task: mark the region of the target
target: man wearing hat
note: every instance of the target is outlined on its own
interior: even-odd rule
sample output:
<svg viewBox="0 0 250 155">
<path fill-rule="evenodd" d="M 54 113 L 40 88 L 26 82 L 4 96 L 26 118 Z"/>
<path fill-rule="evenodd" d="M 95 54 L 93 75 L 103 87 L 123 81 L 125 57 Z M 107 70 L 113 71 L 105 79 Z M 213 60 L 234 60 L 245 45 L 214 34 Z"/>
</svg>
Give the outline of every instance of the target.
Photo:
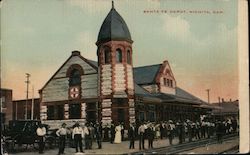
<svg viewBox="0 0 250 155">
<path fill-rule="evenodd" d="M 64 152 L 65 147 L 65 143 L 67 132 L 66 125 L 64 122 L 61 127 L 61 128 L 56 131 L 56 134 L 59 138 L 59 150 L 58 155 L 65 153 Z"/>
<path fill-rule="evenodd" d="M 39 154 L 42 154 L 44 150 L 45 144 L 44 140 L 45 138 L 46 133 L 46 129 L 44 125 L 43 124 L 39 124 L 37 129 L 36 132 L 38 137 L 39 143 Z"/>
<path fill-rule="evenodd" d="M 136 136 L 135 125 L 136 124 L 132 123 L 131 122 L 130 127 L 128 130 L 128 137 L 130 141 L 129 149 L 134 149 L 135 147 L 134 148 L 134 143 Z"/>
<path fill-rule="evenodd" d="M 80 148 L 80 152 L 83 152 L 82 141 L 82 140 L 84 137 L 84 133 L 82 128 L 79 123 L 80 122 L 76 122 L 74 126 L 74 128 L 72 134 L 72 140 L 73 138 L 75 142 L 76 154 L 78 151 L 78 147 Z"/>
<path fill-rule="evenodd" d="M 172 141 L 174 137 L 174 131 L 175 125 L 174 125 L 172 120 L 169 120 L 167 128 L 168 128 L 168 131 L 169 135 L 168 133 L 169 140 L 169 144 L 172 145 Z"/>
</svg>

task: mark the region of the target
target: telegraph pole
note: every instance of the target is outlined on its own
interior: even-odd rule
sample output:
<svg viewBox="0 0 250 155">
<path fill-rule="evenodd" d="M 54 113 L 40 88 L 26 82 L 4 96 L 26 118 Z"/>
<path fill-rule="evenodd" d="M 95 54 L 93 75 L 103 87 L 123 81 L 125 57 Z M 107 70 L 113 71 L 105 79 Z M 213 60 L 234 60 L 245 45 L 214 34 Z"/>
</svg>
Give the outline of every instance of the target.
<svg viewBox="0 0 250 155">
<path fill-rule="evenodd" d="M 206 89 L 206 90 L 208 94 L 208 105 L 210 102 L 209 93 L 210 89 Z"/>
<path fill-rule="evenodd" d="M 26 101 L 25 114 L 25 118 L 27 121 L 28 117 L 28 95 L 29 85 L 30 81 L 29 80 L 30 74 L 28 73 L 26 73 L 26 78 L 28 79 L 24 82 L 27 84 L 26 97 Z"/>
<path fill-rule="evenodd" d="M 34 116 L 34 86 L 32 86 L 32 99 L 31 112 L 31 120 L 33 120 Z"/>
</svg>

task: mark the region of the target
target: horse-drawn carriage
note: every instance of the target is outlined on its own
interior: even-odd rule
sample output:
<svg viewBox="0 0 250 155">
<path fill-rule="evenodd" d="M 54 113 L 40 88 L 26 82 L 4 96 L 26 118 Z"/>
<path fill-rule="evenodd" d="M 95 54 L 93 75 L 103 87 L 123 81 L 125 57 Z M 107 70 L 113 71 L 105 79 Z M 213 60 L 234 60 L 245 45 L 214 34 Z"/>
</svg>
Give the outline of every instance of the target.
<svg viewBox="0 0 250 155">
<path fill-rule="evenodd" d="M 38 127 L 39 124 L 41 124 L 41 121 L 35 120 L 15 120 L 9 122 L 9 127 L 3 133 L 4 138 L 5 136 L 5 145 L 9 151 L 15 151 L 18 147 L 22 147 L 26 145 L 26 149 L 30 146 L 31 146 L 35 149 L 38 149 L 38 141 L 36 131 Z M 56 137 L 55 130 L 49 130 L 49 129 L 48 125 L 45 125 L 47 133 L 45 137 L 45 146 L 48 148 L 53 148 L 57 143 Z"/>
</svg>

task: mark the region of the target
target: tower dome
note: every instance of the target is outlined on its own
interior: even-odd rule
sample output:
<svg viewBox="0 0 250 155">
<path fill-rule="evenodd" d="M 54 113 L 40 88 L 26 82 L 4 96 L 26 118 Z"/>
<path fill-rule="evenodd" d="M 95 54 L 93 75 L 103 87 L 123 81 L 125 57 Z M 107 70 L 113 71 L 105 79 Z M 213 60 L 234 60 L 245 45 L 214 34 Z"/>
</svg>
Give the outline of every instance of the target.
<svg viewBox="0 0 250 155">
<path fill-rule="evenodd" d="M 98 44 L 101 42 L 105 42 L 113 40 L 117 40 L 119 41 L 124 40 L 129 42 L 133 42 L 128 28 L 127 25 L 123 19 L 115 9 L 113 3 L 110 11 L 103 22 L 98 35 L 97 44 Z"/>
</svg>

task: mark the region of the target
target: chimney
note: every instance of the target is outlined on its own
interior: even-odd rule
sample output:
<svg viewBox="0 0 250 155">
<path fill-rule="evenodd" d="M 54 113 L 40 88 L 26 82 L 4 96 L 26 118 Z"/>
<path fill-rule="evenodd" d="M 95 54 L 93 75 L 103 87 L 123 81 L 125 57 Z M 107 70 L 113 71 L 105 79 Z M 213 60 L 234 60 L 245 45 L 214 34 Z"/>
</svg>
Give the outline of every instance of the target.
<svg viewBox="0 0 250 155">
<path fill-rule="evenodd" d="M 232 102 L 232 99 L 230 97 L 230 102 Z"/>
<path fill-rule="evenodd" d="M 72 51 L 72 56 L 79 56 L 80 55 L 80 51 L 74 50 L 76 51 Z"/>
<path fill-rule="evenodd" d="M 220 99 L 220 97 L 218 97 L 219 104 L 221 102 Z"/>
<path fill-rule="evenodd" d="M 224 102 L 224 98 L 222 98 L 222 102 Z"/>
</svg>

